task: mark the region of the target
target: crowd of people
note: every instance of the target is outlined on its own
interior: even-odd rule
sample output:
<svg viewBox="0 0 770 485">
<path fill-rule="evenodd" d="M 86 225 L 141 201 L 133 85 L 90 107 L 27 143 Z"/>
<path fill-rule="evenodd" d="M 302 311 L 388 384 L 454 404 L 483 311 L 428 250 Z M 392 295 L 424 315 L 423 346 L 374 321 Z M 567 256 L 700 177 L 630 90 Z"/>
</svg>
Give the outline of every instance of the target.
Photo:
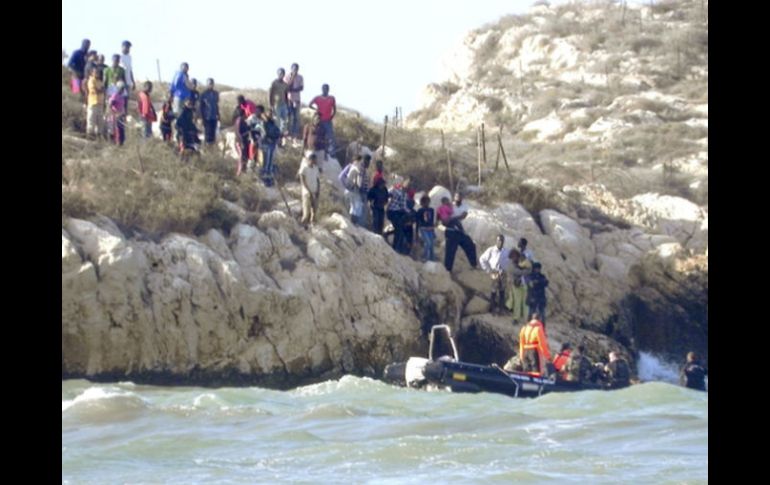
<svg viewBox="0 0 770 485">
<path fill-rule="evenodd" d="M 615 352 L 610 352 L 608 364 L 591 365 L 581 344 L 575 351 L 567 342 L 552 361 L 546 334 L 546 289 L 549 283 L 525 238 L 520 238 L 515 247 L 507 247 L 504 235 L 498 235 L 494 245 L 486 249 L 477 260 L 476 245 L 462 226 L 470 211 L 459 193 L 441 199 L 439 207 L 433 208 L 428 194 L 420 198 L 418 208 L 410 178 L 396 181 L 389 187 L 382 160 L 375 160 L 375 172 L 369 177 L 371 157 L 359 138 L 347 147 L 347 162 L 338 175 L 352 222 L 392 240 L 393 251 L 409 256 L 417 243 L 423 247 L 420 256 L 423 261 L 435 261 L 436 227 L 443 226 L 445 236 L 444 267 L 452 272 L 458 247 L 462 249 L 471 267 L 479 267 L 491 277 L 490 312 L 511 315 L 513 324 L 523 323 L 519 336 L 519 353 L 505 367 L 544 376 L 556 373 L 565 382 L 601 382 L 609 388 L 629 386 L 630 372 L 627 361 Z M 320 162 L 329 160 L 336 152 L 333 123 L 337 110 L 335 97 L 329 94 L 329 84 L 323 84 L 321 93 L 307 104 L 314 112 L 310 122 L 300 129 L 301 94 L 304 89 L 304 80 L 297 63 L 293 63 L 288 74 L 280 67 L 268 91 L 269 108 L 239 95 L 232 119 L 238 154 L 236 176 L 260 167 L 260 177 L 266 186 L 274 185 L 276 149 L 290 139 L 301 145 L 304 153 L 297 175 L 301 187 L 302 224 L 306 227 L 315 222 L 321 189 Z M 87 137 L 107 137 L 120 146 L 125 142 L 128 101 L 137 86 L 132 68 L 131 41 L 121 43 L 121 53 L 113 55 L 109 66 L 104 63 L 105 56 L 92 49 L 90 41 L 84 38 L 80 47 L 70 56 L 71 90 L 80 96 L 87 109 Z M 200 146 L 199 128 L 202 124 L 205 145 L 214 145 L 221 117 L 219 93 L 212 78 L 208 78 L 203 93 L 199 92 L 197 80 L 189 77 L 189 65 L 184 61 L 174 76 L 158 117 L 151 98 L 153 83 L 145 81 L 136 96 L 138 118 L 142 124 L 141 136 L 152 138 L 152 124 L 158 122 L 162 140 L 171 142 L 175 130 L 176 145 L 183 157 Z M 684 386 L 705 390 L 703 382 L 706 371 L 691 351 L 681 373 Z M 393 228 L 385 231 L 386 218 Z"/>
<path fill-rule="evenodd" d="M 92 50 L 90 40 L 84 38 L 80 48 L 73 52 L 67 65 L 71 73 L 71 90 L 80 96 L 86 108 L 86 133 L 89 138 L 106 138 L 121 146 L 125 142 L 129 100 L 136 92 L 137 116 L 142 125 L 141 136 L 148 138 L 153 136 L 152 124 L 157 123 L 163 141 L 174 142 L 184 160 L 192 152 L 197 152 L 201 146 L 200 135 L 203 131 L 205 146 L 216 143 L 217 129 L 222 120 L 219 93 L 215 88 L 214 78 L 207 78 L 204 90 L 199 92 L 197 80 L 189 76 L 189 63 L 183 62 L 172 78 L 167 95 L 158 114 L 151 100 L 153 85 L 150 81 L 143 82 L 138 93 L 132 66 L 130 41 L 123 41 L 120 54 L 113 55 L 109 66 L 104 63 L 104 55 Z M 329 84 L 322 85 L 322 93 L 311 100 L 308 106 L 316 111 L 313 120 L 301 131 L 301 93 L 304 89 L 304 80 L 297 63 L 292 63 L 289 73 L 280 67 L 270 86 L 268 96 L 269 106 L 259 105 L 241 95 L 232 117 L 237 138 L 236 143 L 241 159 L 236 166 L 236 173 L 241 174 L 259 164 L 265 185 L 273 185 L 275 171 L 274 158 L 276 148 L 291 140 L 307 149 L 323 152 L 325 157 L 335 151 L 333 120 L 336 114 L 336 99 L 329 94 Z"/>
</svg>

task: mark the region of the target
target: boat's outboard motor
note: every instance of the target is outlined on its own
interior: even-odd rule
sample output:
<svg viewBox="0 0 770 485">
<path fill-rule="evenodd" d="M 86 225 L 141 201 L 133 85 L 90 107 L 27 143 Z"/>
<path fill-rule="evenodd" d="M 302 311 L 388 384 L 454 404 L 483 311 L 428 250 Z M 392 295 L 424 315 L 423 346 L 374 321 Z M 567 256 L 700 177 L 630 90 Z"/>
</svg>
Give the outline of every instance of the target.
<svg viewBox="0 0 770 485">
<path fill-rule="evenodd" d="M 430 361 L 428 359 L 417 357 L 412 357 L 406 362 L 405 377 L 405 382 L 408 387 L 421 387 L 426 381 L 424 372 L 426 364 Z"/>
</svg>

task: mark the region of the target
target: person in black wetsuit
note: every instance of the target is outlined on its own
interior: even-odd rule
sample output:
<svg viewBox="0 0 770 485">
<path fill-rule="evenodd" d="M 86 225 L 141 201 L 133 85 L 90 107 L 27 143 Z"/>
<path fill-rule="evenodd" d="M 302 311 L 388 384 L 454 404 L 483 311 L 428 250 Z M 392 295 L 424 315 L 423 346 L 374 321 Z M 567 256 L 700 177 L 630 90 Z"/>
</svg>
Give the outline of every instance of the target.
<svg viewBox="0 0 770 485">
<path fill-rule="evenodd" d="M 686 362 L 680 371 L 680 381 L 682 386 L 693 389 L 706 391 L 705 382 L 705 377 L 707 374 L 707 369 L 702 366 L 696 353 L 691 351 L 686 355 Z"/>
<path fill-rule="evenodd" d="M 609 357 L 610 361 L 605 368 L 606 381 L 605 386 L 610 389 L 617 389 L 629 386 L 630 384 L 630 369 L 627 361 L 615 352 L 610 352 Z"/>
</svg>

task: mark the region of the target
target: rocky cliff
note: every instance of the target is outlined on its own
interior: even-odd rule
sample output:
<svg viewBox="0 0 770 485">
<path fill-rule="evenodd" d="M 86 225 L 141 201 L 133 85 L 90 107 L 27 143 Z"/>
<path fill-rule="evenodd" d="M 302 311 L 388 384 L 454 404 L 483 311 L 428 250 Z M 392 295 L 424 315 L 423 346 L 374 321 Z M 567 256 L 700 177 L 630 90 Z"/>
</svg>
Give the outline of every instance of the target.
<svg viewBox="0 0 770 485">
<path fill-rule="evenodd" d="M 509 319 L 488 314 L 489 279 L 459 255 L 452 275 L 439 263 L 422 263 L 395 253 L 382 238 L 351 224 L 347 218 L 335 213 L 307 231 L 282 211 L 263 212 L 256 224 L 238 223 L 227 237 L 215 229 L 197 238 L 173 233 L 156 242 L 125 237 L 109 219 L 99 217 L 86 220 L 68 219 L 62 228 L 62 374 L 67 377 L 82 376 L 100 379 L 132 379 L 152 382 L 251 383 L 283 387 L 344 374 L 378 375 L 387 363 L 426 353 L 425 331 L 434 323 L 450 323 L 458 336 L 461 354 L 466 360 L 499 363 L 511 355 L 519 330 Z M 515 203 L 490 208 L 474 205 L 464 225 L 482 251 L 501 232 L 511 241 L 526 236 L 550 280 L 548 329 L 553 351 L 564 341 L 585 342 L 596 359 L 613 347 L 631 354 L 640 348 L 678 355 L 687 346 L 706 351 L 707 332 L 707 261 L 701 252 L 707 238 L 707 214 L 684 210 L 688 201 L 650 197 L 642 202 L 618 201 L 600 187 L 574 187 L 571 192 L 583 194 L 573 216 L 547 209 L 534 216 Z M 599 202 L 636 221 L 639 225 L 618 227 L 581 218 L 577 213 Z M 430 192 L 435 199 L 447 190 L 438 186 Z"/>
</svg>

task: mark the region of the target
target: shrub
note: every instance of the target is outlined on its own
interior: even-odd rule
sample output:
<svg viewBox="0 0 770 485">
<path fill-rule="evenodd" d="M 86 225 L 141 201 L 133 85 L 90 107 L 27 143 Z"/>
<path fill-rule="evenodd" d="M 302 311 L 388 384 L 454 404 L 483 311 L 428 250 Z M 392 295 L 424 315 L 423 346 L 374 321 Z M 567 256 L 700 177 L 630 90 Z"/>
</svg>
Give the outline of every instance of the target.
<svg viewBox="0 0 770 485">
<path fill-rule="evenodd" d="M 658 48 L 663 45 L 662 41 L 660 39 L 642 35 L 644 36 L 639 36 L 632 40 L 630 44 L 630 49 L 639 54 L 643 49 L 652 50 Z"/>
</svg>

